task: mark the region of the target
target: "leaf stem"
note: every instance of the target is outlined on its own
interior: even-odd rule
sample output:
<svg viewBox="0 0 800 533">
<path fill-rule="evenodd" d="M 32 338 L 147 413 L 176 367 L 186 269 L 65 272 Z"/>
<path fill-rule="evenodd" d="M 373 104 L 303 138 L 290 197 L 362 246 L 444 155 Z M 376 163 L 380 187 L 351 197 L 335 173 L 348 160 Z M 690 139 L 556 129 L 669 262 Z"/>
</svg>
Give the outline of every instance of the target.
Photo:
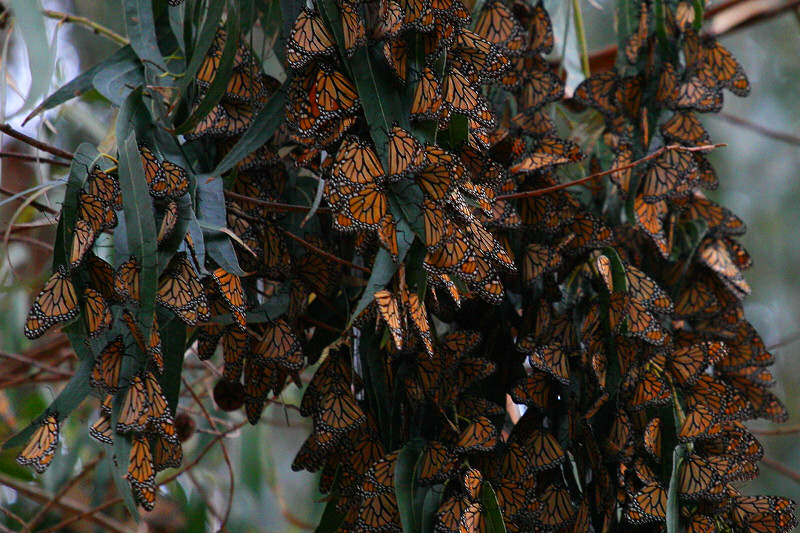
<svg viewBox="0 0 800 533">
<path fill-rule="evenodd" d="M 580 0 L 572 0 L 572 7 L 574 20 L 580 51 L 582 71 L 586 78 L 590 77 L 591 73 L 587 43 L 585 31 L 584 21 L 580 4 Z"/>
<path fill-rule="evenodd" d="M 43 10 L 43 13 L 46 17 L 59 20 L 59 23 L 69 22 L 86 27 L 96 34 L 101 35 L 122 46 L 129 44 L 128 39 L 101 25 L 85 17 L 74 15 L 52 10 Z"/>
</svg>

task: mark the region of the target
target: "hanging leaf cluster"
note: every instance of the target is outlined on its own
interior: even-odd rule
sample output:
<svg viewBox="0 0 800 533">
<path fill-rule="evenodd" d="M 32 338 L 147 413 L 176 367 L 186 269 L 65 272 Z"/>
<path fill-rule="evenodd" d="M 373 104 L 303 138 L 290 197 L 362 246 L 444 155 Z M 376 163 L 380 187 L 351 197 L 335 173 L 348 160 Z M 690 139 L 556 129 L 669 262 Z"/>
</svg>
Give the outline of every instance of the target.
<svg viewBox="0 0 800 533">
<path fill-rule="evenodd" d="M 756 477 L 763 448 L 743 423 L 751 419 L 786 420 L 785 408 L 770 390 L 772 356 L 742 311 L 750 257 L 736 239 L 746 230 L 740 218 L 705 196 L 719 181 L 707 155 L 714 147 L 697 114 L 720 111 L 725 91 L 745 97 L 750 86 L 740 64 L 717 40 L 701 32 L 702 2 L 619 1 L 620 54 L 615 68 L 589 76 L 567 100 L 559 71 L 545 58 L 554 48 L 553 26 L 542 2 L 487 0 L 468 7 L 459 0 L 318 0 L 308 4 L 240 1 L 129 5 L 131 43 L 47 99 L 38 110 L 50 108 L 92 86 L 120 109 L 113 155 L 84 144 L 75 155 L 59 224 L 53 274 L 33 305 L 24 332 L 31 339 L 62 322 L 82 363 L 73 380 L 40 419 L 7 445 L 25 445 L 17 459 L 43 473 L 54 456 L 60 423 L 80 401 L 96 396 L 100 412 L 88 433 L 112 451 L 139 507 L 153 509 L 156 473 L 182 464 L 181 444 L 174 422 L 184 352 L 191 350 L 222 367 L 213 398 L 222 410 L 243 410 L 257 424 L 267 401 L 312 372 L 299 409 L 314 425 L 292 468 L 320 473 L 319 490 L 330 497 L 323 530 L 386 532 L 559 531 L 790 531 L 795 503 L 783 497 L 742 496 L 736 483 Z M 566 187 L 580 170 L 597 176 Z"/>
</svg>

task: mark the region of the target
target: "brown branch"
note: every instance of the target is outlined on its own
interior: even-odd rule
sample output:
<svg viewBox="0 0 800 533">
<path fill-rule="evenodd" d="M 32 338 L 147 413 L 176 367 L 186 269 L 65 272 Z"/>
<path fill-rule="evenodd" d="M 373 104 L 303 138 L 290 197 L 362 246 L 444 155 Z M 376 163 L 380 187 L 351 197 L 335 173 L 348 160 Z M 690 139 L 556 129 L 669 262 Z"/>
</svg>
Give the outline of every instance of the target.
<svg viewBox="0 0 800 533">
<path fill-rule="evenodd" d="M 230 481 L 228 493 L 228 500 L 226 506 L 226 510 L 221 520 L 220 530 L 224 529 L 231 512 L 235 488 L 235 476 L 234 471 L 224 439 L 220 439 L 220 446 L 228 469 Z M 202 402 L 202 400 L 195 392 L 186 379 L 182 377 L 182 381 L 185 387 L 201 410 L 204 417 L 211 426 L 213 430 L 218 431 L 218 426 Z"/>
<path fill-rule="evenodd" d="M 31 162 L 43 163 L 58 166 L 69 167 L 70 163 L 47 158 L 43 158 L 31 155 L 14 152 L 0 151 L 0 158 L 11 158 Z"/>
<path fill-rule="evenodd" d="M 354 264 L 339 257 L 323 250 L 303 239 L 281 228 L 278 228 L 282 234 L 293 240 L 305 248 L 314 252 L 326 258 L 348 267 L 367 273 L 371 273 L 371 270 L 362 266 Z"/>
<path fill-rule="evenodd" d="M 29 230 L 33 230 L 53 226 L 58 223 L 54 220 L 41 220 L 41 221 L 26 223 L 17 223 L 13 225 L 10 229 L 9 233 L 11 234 Z"/>
<path fill-rule="evenodd" d="M 311 210 L 313 206 L 306 206 L 286 204 L 262 200 L 239 194 L 231 191 L 225 190 L 224 195 L 231 199 L 266 207 L 276 211 L 295 212 L 307 212 Z M 316 212 L 323 213 L 331 213 L 330 209 L 326 208 L 319 208 Z"/>
<path fill-rule="evenodd" d="M 50 244 L 32 237 L 21 235 L 15 236 L 9 236 L 8 241 L 11 242 L 20 242 L 37 246 L 51 252 L 53 251 L 53 246 Z"/>
<path fill-rule="evenodd" d="M 58 503 L 66 494 L 73 487 L 82 479 L 86 477 L 94 469 L 105 454 L 102 449 L 100 454 L 92 461 L 84 466 L 80 473 L 64 485 L 55 495 L 52 499 L 47 502 L 27 524 L 27 528 L 32 530 L 39 521 L 44 517 L 48 510 Z"/>
<path fill-rule="evenodd" d="M 727 146 L 725 143 L 710 145 L 705 145 L 694 147 L 688 147 L 680 145 L 672 145 L 664 146 L 642 158 L 625 165 L 590 175 L 580 179 L 566 183 L 534 190 L 496 196 L 496 199 L 504 200 L 540 196 L 585 183 L 592 180 L 636 167 L 657 157 L 668 151 L 685 151 L 689 152 L 704 151 L 716 148 Z"/>
<path fill-rule="evenodd" d="M 129 529 L 123 524 L 112 518 L 102 515 L 95 514 L 103 509 L 89 508 L 84 503 L 68 498 L 63 498 L 59 501 L 55 502 L 55 505 L 67 511 L 75 512 L 80 514 L 70 518 L 68 523 L 72 523 L 81 518 L 87 518 L 107 531 L 113 531 L 121 533 L 133 532 L 136 530 Z M 4 485 L 27 497 L 38 501 L 45 502 L 51 501 L 52 498 L 39 489 L 18 481 L 4 474 L 0 473 L 0 484 Z M 47 530 L 49 532 L 62 531 L 66 521 L 58 525 L 54 526 Z M 121 502 L 121 497 L 116 500 Z"/>
<path fill-rule="evenodd" d="M 800 473 L 797 472 L 791 469 L 780 462 L 766 455 L 762 457 L 761 462 L 781 475 L 788 478 L 797 483 L 800 483 Z"/>
<path fill-rule="evenodd" d="M 300 314 L 299 318 L 313 325 L 329 331 L 335 333 L 342 333 L 342 330 L 336 328 L 327 324 L 317 320 L 306 314 Z"/>
<path fill-rule="evenodd" d="M 0 132 L 4 133 L 24 143 L 51 154 L 64 159 L 71 160 L 74 156 L 74 154 L 43 142 L 28 136 L 16 130 L 6 123 L 7 124 L 0 124 Z"/>
<path fill-rule="evenodd" d="M 773 130 L 741 117 L 735 116 L 724 112 L 716 114 L 709 114 L 710 117 L 730 123 L 741 126 L 758 134 L 789 144 L 796 146 L 800 145 L 800 136 L 795 135 L 788 133 Z"/>
<path fill-rule="evenodd" d="M 713 27 L 707 29 L 708 33 L 717 36 L 726 35 L 749 27 L 762 22 L 769 20 L 786 12 L 794 9 L 800 5 L 800 0 L 791 0 L 784 3 L 767 7 L 760 11 L 737 22 L 730 26 L 724 28 L 718 32 L 713 32 Z"/>
<path fill-rule="evenodd" d="M 213 438 L 190 463 L 185 464 L 181 469 L 157 483 L 156 486 L 160 487 L 174 480 L 182 474 L 197 465 L 202 458 L 211 450 L 218 440 L 222 439 L 228 434 L 233 432 L 245 425 L 248 421 L 242 421 L 234 426 L 230 429 Z M 111 506 L 122 502 L 122 497 L 117 497 L 103 503 L 80 514 L 69 518 L 53 526 L 42 533 L 53 533 L 64 530 L 68 526 L 84 518 L 92 519 L 93 515 Z"/>
<path fill-rule="evenodd" d="M 51 10 L 43 10 L 43 13 L 46 17 L 56 19 L 61 23 L 66 22 L 73 23 L 77 25 L 83 26 L 93 32 L 94 34 L 101 35 L 121 46 L 129 44 L 128 39 L 97 23 L 85 17 L 65 13 Z"/>
<path fill-rule="evenodd" d="M 768 430 L 762 430 L 752 429 L 749 431 L 755 435 L 764 436 L 778 436 L 794 434 L 800 433 L 800 426 L 792 426 L 794 427 L 779 428 Z"/>
<path fill-rule="evenodd" d="M 50 214 L 57 215 L 59 214 L 59 212 L 50 207 L 40 203 L 35 200 L 31 202 L 30 201 L 30 205 L 41 212 L 46 212 Z M 10 196 L 13 196 L 19 194 L 18 192 L 11 191 L 0 186 L 0 193 Z M 21 202 L 27 199 L 24 197 L 20 197 L 16 199 Z"/>
<path fill-rule="evenodd" d="M 59 376 L 66 377 L 73 377 L 74 372 L 59 369 L 22 354 L 16 354 L 3 351 L 0 351 L 0 358 L 5 358 L 36 367 Z"/>
</svg>

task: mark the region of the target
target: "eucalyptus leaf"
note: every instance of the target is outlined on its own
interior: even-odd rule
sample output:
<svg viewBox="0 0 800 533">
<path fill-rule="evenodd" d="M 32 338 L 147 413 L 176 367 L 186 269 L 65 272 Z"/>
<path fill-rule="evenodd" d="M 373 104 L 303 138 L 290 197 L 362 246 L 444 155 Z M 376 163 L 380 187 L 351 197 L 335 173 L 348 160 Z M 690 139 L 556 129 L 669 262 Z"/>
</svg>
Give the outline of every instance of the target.
<svg viewBox="0 0 800 533">
<path fill-rule="evenodd" d="M 126 31 L 132 48 L 140 59 L 156 66 L 160 72 L 167 72 L 167 68 L 158 46 L 152 0 L 123 0 Z"/>
<path fill-rule="evenodd" d="M 196 201 L 197 205 L 196 214 L 199 225 L 202 229 L 206 252 L 220 267 L 233 274 L 241 276 L 245 274 L 239 265 L 234 248 L 228 235 L 217 228 L 227 228 L 226 210 L 222 178 L 212 178 L 207 175 L 199 175 L 198 180 L 198 185 L 196 193 Z"/>
<path fill-rule="evenodd" d="M 110 66 L 120 64 L 125 64 L 131 61 L 135 61 L 137 56 L 130 45 L 126 45 L 105 58 L 80 74 L 72 80 L 62 86 L 49 96 L 30 113 L 24 120 L 23 125 L 28 121 L 43 111 L 51 109 L 72 99 L 80 96 L 95 88 L 94 84 L 96 75 Z"/>
</svg>

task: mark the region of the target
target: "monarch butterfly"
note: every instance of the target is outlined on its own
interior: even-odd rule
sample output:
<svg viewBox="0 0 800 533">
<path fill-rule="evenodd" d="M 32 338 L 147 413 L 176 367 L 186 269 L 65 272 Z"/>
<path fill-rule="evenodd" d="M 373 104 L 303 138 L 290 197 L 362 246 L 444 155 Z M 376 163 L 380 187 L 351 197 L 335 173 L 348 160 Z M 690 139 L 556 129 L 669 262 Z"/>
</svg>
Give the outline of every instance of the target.
<svg viewBox="0 0 800 533">
<path fill-rule="evenodd" d="M 710 464 L 704 459 L 698 455 L 693 453 L 684 458 L 681 467 L 678 490 L 682 497 L 692 500 L 703 498 L 713 498 L 720 495 L 724 489 L 724 481 L 719 471 Z"/>
<path fill-rule="evenodd" d="M 139 143 L 138 147 L 140 154 L 145 176 L 147 182 L 150 195 L 154 198 L 158 199 L 166 197 L 168 188 L 168 184 L 161 165 L 154 153 L 143 143 Z"/>
<path fill-rule="evenodd" d="M 122 361 L 124 356 L 125 346 L 121 335 L 117 335 L 114 340 L 110 341 L 103 349 L 96 359 L 90 377 L 90 383 L 94 387 L 109 394 L 115 394 L 119 387 L 120 376 L 122 368 Z"/>
<path fill-rule="evenodd" d="M 183 450 L 180 441 L 167 439 L 158 434 L 154 439 L 154 444 L 152 448 L 153 467 L 156 473 L 167 468 L 179 468 L 183 459 Z"/>
<path fill-rule="evenodd" d="M 22 450 L 16 458 L 18 464 L 25 466 L 29 465 L 33 467 L 36 472 L 40 474 L 44 472 L 49 466 L 53 458 L 58 444 L 59 434 L 59 421 L 57 412 L 51 412 L 41 419 L 38 425 Z"/>
<path fill-rule="evenodd" d="M 625 517 L 629 522 L 639 525 L 655 522 L 662 522 L 666 519 L 667 491 L 659 482 L 653 482 L 646 485 L 638 492 L 629 498 L 627 507 L 625 511 Z"/>
<path fill-rule="evenodd" d="M 652 371 L 646 370 L 639 380 L 634 391 L 633 396 L 628 404 L 631 411 L 636 411 L 652 405 L 664 405 L 668 404 L 672 396 L 671 392 L 667 383 L 661 376 Z"/>
<path fill-rule="evenodd" d="M 148 511 L 153 509 L 155 502 L 155 472 L 153 466 L 153 460 L 149 440 L 147 436 L 140 434 L 134 434 L 130 452 L 130 460 L 127 473 L 128 480 L 131 486 L 134 495 L 138 504 Z"/>
<path fill-rule="evenodd" d="M 139 349 L 154 363 L 156 369 L 159 373 L 163 373 L 163 355 L 158 325 L 155 315 L 153 315 L 153 322 L 150 331 L 149 343 L 146 344 L 137 319 L 126 308 L 123 312 L 123 319 Z"/>
<path fill-rule="evenodd" d="M 115 209 L 118 210 L 122 209 L 122 204 L 121 191 L 117 177 L 109 173 L 105 172 L 95 165 L 90 172 L 87 178 L 84 189 L 87 194 L 94 196 L 104 201 Z"/>
<path fill-rule="evenodd" d="M 695 219 L 700 218 L 705 219 L 709 226 L 709 231 L 714 231 L 719 232 L 725 235 L 741 235 L 746 231 L 746 227 L 743 221 L 733 213 L 727 209 L 713 202 L 707 198 L 700 191 L 695 191 L 689 202 L 686 214 L 687 218 Z"/>
<path fill-rule="evenodd" d="M 466 531 L 466 528 L 462 529 L 461 518 L 463 516 L 470 504 L 469 500 L 463 497 L 452 496 L 443 501 L 438 510 L 436 516 L 437 521 L 436 528 L 437 531 L 457 532 Z"/>
<path fill-rule="evenodd" d="M 84 299 L 88 332 L 91 338 L 96 338 L 104 331 L 110 328 L 113 320 L 113 316 L 109 307 L 105 299 L 99 292 L 87 287 L 84 291 Z"/>
<path fill-rule="evenodd" d="M 167 268 L 162 275 L 160 280 L 156 298 L 157 303 L 172 311 L 182 320 L 189 325 L 196 325 L 198 321 L 206 321 L 208 317 L 208 306 L 202 286 L 185 252 L 181 252 L 175 255 Z"/>
<path fill-rule="evenodd" d="M 323 22 L 318 12 L 308 8 L 304 8 L 297 18 L 287 41 L 286 56 L 290 67 L 295 70 L 299 70 L 306 66 L 309 62 L 323 56 L 331 55 L 335 53 L 334 39 L 330 32 Z"/>
<path fill-rule="evenodd" d="M 674 198 L 690 194 L 690 188 L 697 178 L 697 163 L 691 153 L 671 150 L 663 153 L 648 165 L 643 187 L 643 199 L 647 202 L 654 202 L 668 198 Z"/>
<path fill-rule="evenodd" d="M 309 89 L 308 98 L 313 116 L 318 117 L 323 121 L 333 117 L 340 117 L 346 114 L 352 114 L 360 108 L 360 104 L 357 91 L 353 83 L 343 74 L 334 68 L 322 64 L 316 71 L 315 78 Z"/>
<path fill-rule="evenodd" d="M 303 354 L 299 340 L 285 319 L 280 318 L 266 324 L 264 331 L 258 343 L 253 347 L 251 355 L 257 358 L 261 363 L 273 366 L 277 365 L 288 369 L 297 370 L 303 368 Z"/>
<path fill-rule="evenodd" d="M 540 503 L 540 511 L 535 514 L 534 521 L 549 530 L 557 529 L 565 526 L 573 521 L 577 512 L 576 506 L 572 502 L 567 489 L 551 484 L 540 492 L 537 499 Z"/>
<path fill-rule="evenodd" d="M 139 280 L 141 269 L 138 259 L 134 256 L 130 256 L 129 260 L 121 264 L 116 273 L 114 279 L 114 288 L 120 299 L 129 301 L 138 307 L 140 301 L 139 296 Z"/>
<path fill-rule="evenodd" d="M 797 523 L 794 513 L 796 506 L 795 502 L 787 498 L 771 496 L 737 496 L 732 499 L 732 508 L 729 515 L 734 523 L 739 527 L 746 528 L 752 531 L 768 531 L 787 532 L 796 527 Z"/>
<path fill-rule="evenodd" d="M 423 164 L 423 149 L 419 142 L 414 138 L 412 134 L 395 124 L 389 134 L 388 155 L 388 166 L 387 179 L 390 181 L 396 181 L 419 170 Z"/>
<path fill-rule="evenodd" d="M 389 66 L 392 73 L 401 84 L 406 84 L 406 79 L 408 67 L 408 45 L 405 38 L 397 37 L 392 39 L 384 41 L 382 49 L 384 58 Z"/>
<path fill-rule="evenodd" d="M 613 120 L 613 116 L 619 111 L 618 103 L 615 97 L 617 93 L 617 88 L 620 81 L 615 68 L 613 70 L 597 73 L 583 81 L 575 90 L 573 97 L 577 102 L 585 106 L 595 108 L 608 119 Z"/>
<path fill-rule="evenodd" d="M 381 317 L 388 327 L 397 350 L 401 350 L 404 344 L 403 333 L 403 321 L 400 311 L 400 307 L 394 296 L 387 290 L 376 291 L 374 296 Z"/>
<path fill-rule="evenodd" d="M 440 441 L 430 441 L 426 445 L 421 454 L 419 461 L 419 475 L 418 480 L 422 486 L 430 486 L 445 481 L 458 466 L 459 462 L 458 455 L 454 454 L 452 449 Z"/>
<path fill-rule="evenodd" d="M 416 82 L 413 97 L 410 118 L 416 121 L 437 119 L 439 117 L 442 104 L 442 98 L 441 85 L 434 72 L 428 67 L 423 67 L 420 73 L 419 78 Z"/>
<path fill-rule="evenodd" d="M 529 36 L 528 51 L 538 54 L 550 54 L 554 45 L 554 38 L 551 21 L 549 15 L 542 2 L 539 2 L 532 6 L 528 4 L 523 4 L 524 7 L 515 4 L 515 8 L 520 7 L 525 10 L 524 15 L 517 14 L 522 23 L 523 27 L 528 28 Z"/>
<path fill-rule="evenodd" d="M 318 415 L 314 417 L 314 430 L 318 433 L 325 433 L 337 435 L 354 429 L 364 422 L 366 415 L 357 402 L 350 391 L 334 388 L 325 395 L 320 402 Z"/>
<path fill-rule="evenodd" d="M 403 301 L 403 305 L 411 320 L 411 321 L 421 338 L 428 354 L 433 357 L 432 337 L 426 309 L 424 302 L 420 300 L 419 296 L 414 293 L 410 293 L 405 290 L 401 292 L 401 297 Z"/>
<path fill-rule="evenodd" d="M 689 387 L 694 385 L 702 372 L 710 365 L 716 363 L 727 356 L 729 350 L 720 342 L 709 341 L 683 348 L 679 348 L 667 357 L 667 368 L 675 383 L 680 386 Z"/>
<path fill-rule="evenodd" d="M 442 97 L 443 110 L 464 115 L 477 121 L 483 126 L 490 128 L 495 126 L 494 114 L 490 110 L 489 104 L 479 92 L 471 86 L 469 81 L 464 74 L 454 67 L 449 67 L 443 79 L 442 86 Z"/>
<path fill-rule="evenodd" d="M 249 104 L 222 101 L 203 118 L 197 123 L 193 130 L 185 135 L 187 141 L 206 137 L 217 138 L 230 138 L 243 134 L 250 126 L 255 113 L 253 106 Z M 157 198 L 163 197 L 166 193 L 167 187 L 166 179 L 162 174 L 161 181 L 154 182 L 154 188 L 150 188 L 153 196 L 153 190 L 157 191 Z M 193 112 L 199 105 L 199 101 L 193 107 Z"/>
<path fill-rule="evenodd" d="M 416 30 L 422 33 L 426 33 L 433 29 L 434 19 L 433 12 L 431 8 L 431 0 L 397 0 L 405 15 L 405 19 L 403 25 L 403 30 Z"/>
<path fill-rule="evenodd" d="M 234 317 L 237 326 L 242 330 L 246 330 L 246 304 L 245 297 L 240 278 L 233 274 L 226 272 L 223 268 L 218 268 L 211 273 L 211 278 L 215 283 L 222 297 L 225 304 L 230 310 Z"/>
<path fill-rule="evenodd" d="M 145 385 L 140 373 L 137 373 L 131 380 L 123 401 L 116 428 L 117 433 L 139 433 L 144 432 L 147 428 L 150 412 Z"/>
<path fill-rule="evenodd" d="M 457 441 L 454 449 L 458 452 L 488 451 L 494 448 L 498 441 L 498 434 L 496 429 L 488 418 L 481 416 L 474 421 L 462 432 Z"/>
<path fill-rule="evenodd" d="M 498 47 L 492 44 L 479 35 L 465 29 L 457 33 L 456 42 L 450 51 L 451 61 L 458 66 L 464 73 L 468 75 L 474 72 L 474 81 L 499 77 L 509 66 L 509 60 Z"/>
<path fill-rule="evenodd" d="M 641 194 L 634 199 L 634 215 L 638 228 L 653 241 L 657 249 L 665 259 L 671 252 L 671 243 L 667 236 L 662 219 L 668 212 L 666 202 L 662 201 L 651 203 L 645 201 Z"/>
<path fill-rule="evenodd" d="M 584 157 L 577 145 L 571 142 L 552 137 L 539 140 L 532 148 L 529 155 L 527 155 L 509 168 L 510 173 L 521 174 L 547 169 L 555 165 L 559 165 L 582 160 Z"/>
<path fill-rule="evenodd" d="M 710 71 L 707 75 L 709 80 L 729 90 L 736 95 L 742 97 L 747 96 L 750 91 L 750 86 L 743 68 L 727 49 L 722 46 L 713 36 L 707 35 L 699 36 L 691 30 L 686 32 L 686 40 L 684 44 L 684 49 L 690 69 L 703 71 L 706 67 Z"/>
<path fill-rule="evenodd" d="M 658 461 L 660 461 L 661 455 L 661 418 L 653 418 L 647 425 L 644 432 L 643 440 L 644 448 L 652 457 Z"/>
<path fill-rule="evenodd" d="M 523 28 L 509 8 L 499 1 L 493 1 L 485 3 L 476 23 L 475 32 L 490 43 L 501 46 L 504 52 L 510 55 L 520 55 L 527 43 L 525 37 Z"/>
<path fill-rule="evenodd" d="M 399 523 L 399 514 L 397 500 L 394 493 L 386 493 L 375 497 L 367 498 L 361 501 L 354 530 L 359 531 L 379 531 L 390 530 L 395 524 Z"/>
<path fill-rule="evenodd" d="M 625 56 L 629 63 L 636 64 L 642 47 L 648 39 L 649 6 L 645 3 L 641 3 L 639 13 L 638 29 L 628 39 L 625 45 Z"/>
<path fill-rule="evenodd" d="M 80 219 L 76 221 L 70 256 L 70 268 L 77 268 L 82 262 L 84 257 L 92 248 L 96 235 L 95 231 L 89 223 L 84 220 Z"/>
<path fill-rule="evenodd" d="M 342 28 L 344 36 L 344 44 L 345 52 L 348 57 L 352 57 L 357 47 L 362 46 L 366 44 L 366 32 L 365 23 L 357 5 L 344 2 L 340 4 L 342 23 Z"/>
<path fill-rule="evenodd" d="M 178 219 L 178 206 L 174 201 L 170 201 L 167 205 L 160 225 L 157 237 L 157 245 L 160 246 L 171 237 L 174 232 Z"/>
<path fill-rule="evenodd" d="M 333 166 L 333 178 L 335 183 L 340 184 L 352 185 L 356 187 L 367 185 L 381 181 L 384 175 L 384 169 L 375 151 L 366 141 L 353 137 L 344 139 L 336 154 Z M 344 193 L 345 188 L 339 189 Z"/>
<path fill-rule="evenodd" d="M 116 227 L 118 222 L 116 214 L 113 208 L 106 202 L 98 197 L 92 195 L 85 192 L 81 192 L 78 203 L 78 218 L 87 222 L 95 232 L 102 232 Z"/>
<path fill-rule="evenodd" d="M 97 421 L 91 425 L 88 431 L 89 435 L 104 444 L 113 445 L 113 432 L 111 424 L 111 414 L 101 409 L 100 415 Z"/>
<path fill-rule="evenodd" d="M 639 301 L 647 308 L 655 312 L 666 313 L 671 313 L 674 309 L 672 301 L 666 293 L 651 279 L 645 275 L 642 271 L 627 262 L 624 266 L 628 292 L 631 297 Z"/>
<path fill-rule="evenodd" d="M 659 128 L 662 134 L 669 142 L 677 142 L 687 146 L 696 146 L 708 144 L 710 141 L 710 137 L 707 131 L 701 123 L 691 111 L 677 111 Z"/>
<path fill-rule="evenodd" d="M 570 375 L 568 361 L 568 353 L 564 346 L 554 343 L 547 346 L 537 346 L 530 351 L 524 350 L 530 354 L 529 359 L 531 366 L 550 373 L 556 380 L 565 385 L 569 385 L 570 381 Z M 524 349 L 524 345 L 519 347 Z"/>
<path fill-rule="evenodd" d="M 114 271 L 108 263 L 88 250 L 82 263 L 89 275 L 89 286 L 102 294 L 109 303 L 118 303 L 119 296 L 115 290 Z"/>
<path fill-rule="evenodd" d="M 528 450 L 529 456 L 529 460 L 525 465 L 533 472 L 542 472 L 554 468 L 566 459 L 566 455 L 555 436 L 548 432 L 544 431 L 534 430 L 530 436 L 524 438 L 524 447 Z"/>
<path fill-rule="evenodd" d="M 238 382 L 241 376 L 245 355 L 250 353 L 253 339 L 247 332 L 235 328 L 227 327 L 222 337 L 222 342 L 224 362 L 223 378 L 230 382 Z"/>
<path fill-rule="evenodd" d="M 166 180 L 167 185 L 166 194 L 170 199 L 176 199 L 187 193 L 189 188 L 189 182 L 188 175 L 185 169 L 164 158 L 161 163 L 161 170 Z"/>
<path fill-rule="evenodd" d="M 59 265 L 56 270 L 45 284 L 42 290 L 37 297 L 29 312 L 24 329 L 25 336 L 30 339 L 36 339 L 46 332 L 52 326 L 60 322 L 68 321 L 76 317 L 79 312 L 75 291 L 65 265 Z"/>
</svg>

